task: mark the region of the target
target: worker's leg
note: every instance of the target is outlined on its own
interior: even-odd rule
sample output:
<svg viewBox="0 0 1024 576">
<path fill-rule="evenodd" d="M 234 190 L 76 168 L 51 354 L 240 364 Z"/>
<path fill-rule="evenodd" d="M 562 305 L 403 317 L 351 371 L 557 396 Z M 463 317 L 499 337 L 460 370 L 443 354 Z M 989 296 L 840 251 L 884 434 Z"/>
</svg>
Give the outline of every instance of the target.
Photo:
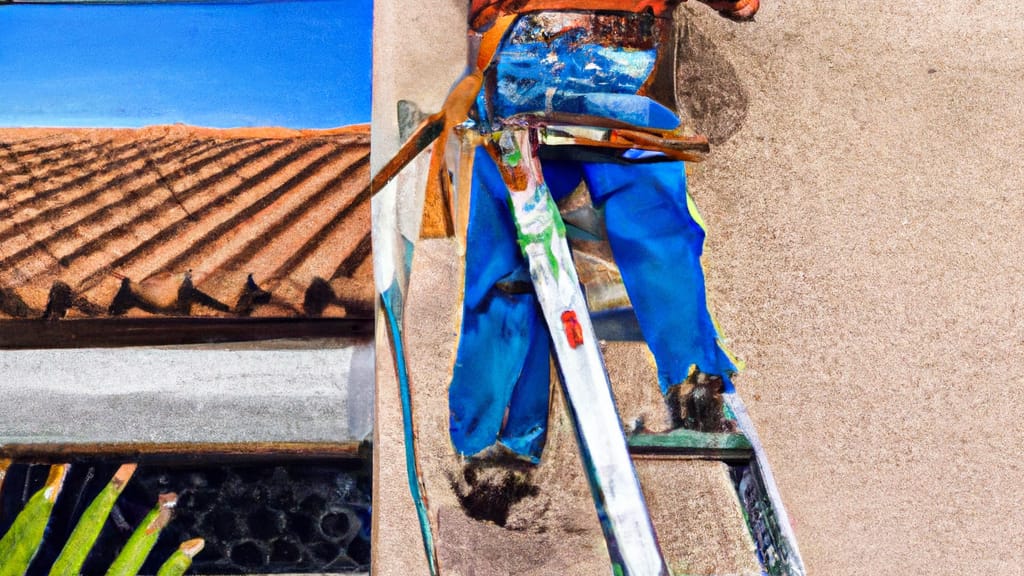
<svg viewBox="0 0 1024 576">
<path fill-rule="evenodd" d="M 729 388 L 728 376 L 736 368 L 719 344 L 716 330 L 707 307 L 703 270 L 700 262 L 705 234 L 694 207 L 687 199 L 685 174 L 682 161 L 643 164 L 592 163 L 585 166 L 586 180 L 595 204 L 604 205 L 607 231 L 610 244 L 644 336 L 657 361 L 659 382 L 663 393 L 686 380 L 693 365 L 701 372 L 721 376 Z"/>
<path fill-rule="evenodd" d="M 499 441 L 517 455 L 536 461 L 544 446 L 550 392 L 549 335 L 536 303 L 526 262 L 521 253 L 508 203 L 507 190 L 492 159 L 480 148 L 474 162 L 473 185 L 467 234 L 466 269 L 462 324 L 449 396 L 451 438 L 457 450 L 463 455 L 474 455 Z M 561 188 L 567 179 L 556 165 L 551 171 L 552 182 Z"/>
</svg>

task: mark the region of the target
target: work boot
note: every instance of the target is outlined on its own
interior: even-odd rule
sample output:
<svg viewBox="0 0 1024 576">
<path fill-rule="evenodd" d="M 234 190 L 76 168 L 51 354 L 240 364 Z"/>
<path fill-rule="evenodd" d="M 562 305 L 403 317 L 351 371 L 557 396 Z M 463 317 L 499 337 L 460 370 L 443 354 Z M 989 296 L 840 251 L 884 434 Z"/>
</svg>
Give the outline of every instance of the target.
<svg viewBox="0 0 1024 576">
<path fill-rule="evenodd" d="M 725 418 L 723 407 L 724 382 L 721 377 L 695 370 L 685 381 L 668 389 L 665 398 L 673 428 L 684 428 L 704 432 L 727 432 L 733 429 L 732 423 Z"/>
<path fill-rule="evenodd" d="M 534 498 L 540 494 L 540 489 L 534 482 L 535 465 L 521 459 L 507 458 L 499 461 L 474 458 L 463 463 L 461 478 L 448 473 L 449 484 L 464 512 L 471 518 L 515 530 L 528 529 L 520 522 L 510 522 L 510 517 L 515 516 L 513 509 L 522 501 Z"/>
</svg>

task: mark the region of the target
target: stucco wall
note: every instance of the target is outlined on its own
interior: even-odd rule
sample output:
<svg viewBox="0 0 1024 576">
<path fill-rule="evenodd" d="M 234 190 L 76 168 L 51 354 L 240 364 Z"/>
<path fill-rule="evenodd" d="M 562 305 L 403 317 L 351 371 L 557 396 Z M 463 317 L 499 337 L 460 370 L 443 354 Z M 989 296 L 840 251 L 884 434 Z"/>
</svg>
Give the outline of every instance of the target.
<svg viewBox="0 0 1024 576">
<path fill-rule="evenodd" d="M 690 177 L 691 189 L 710 230 L 705 256 L 711 296 L 731 348 L 748 366 L 736 380 L 765 443 L 811 574 L 1021 574 L 1024 569 L 1024 510 L 1017 503 L 1022 468 L 1013 455 L 1024 428 L 1019 419 L 1024 403 L 1024 234 L 1020 133 L 1024 132 L 1024 69 L 1019 56 L 1024 48 L 1024 7 L 1002 4 L 865 1 L 853 3 L 791 0 L 765 3 L 755 23 L 736 25 L 693 3 L 687 5 L 697 26 L 735 68 L 749 104 L 739 129 Z M 454 0 L 417 3 L 377 1 L 375 158 L 394 148 L 391 112 L 395 97 L 411 98 L 432 110 L 462 66 L 462 36 Z M 402 466 L 380 466 L 377 486 L 408 498 Z M 398 398 L 382 370 L 378 410 L 393 410 Z M 378 430 L 382 461 L 395 454 L 396 430 Z M 402 524 L 416 520 L 400 508 L 378 511 L 378 519 L 394 513 Z"/>
</svg>

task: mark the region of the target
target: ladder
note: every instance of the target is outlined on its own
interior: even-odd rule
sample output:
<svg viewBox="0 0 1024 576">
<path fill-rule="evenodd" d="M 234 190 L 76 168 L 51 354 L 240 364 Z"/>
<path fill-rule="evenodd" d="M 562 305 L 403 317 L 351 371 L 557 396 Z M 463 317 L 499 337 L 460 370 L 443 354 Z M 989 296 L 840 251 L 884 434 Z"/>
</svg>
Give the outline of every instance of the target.
<svg viewBox="0 0 1024 576">
<path fill-rule="evenodd" d="M 533 285 L 551 336 L 565 394 L 576 431 L 578 443 L 612 562 L 614 574 L 626 576 L 669 576 L 632 462 L 624 433 L 619 425 L 610 383 L 567 243 L 564 223 L 543 179 L 540 162 L 535 153 L 540 136 L 537 128 L 507 128 L 497 139 L 499 167 L 509 191 L 511 207 L 521 249 L 527 260 Z"/>
<path fill-rule="evenodd" d="M 724 394 L 727 415 L 740 430 L 733 434 L 704 434 L 683 430 L 666 435 L 633 435 L 627 440 L 621 426 L 595 331 L 567 241 L 566 227 L 544 181 L 536 151 L 540 145 L 643 149 L 658 152 L 672 159 L 695 161 L 709 150 L 704 137 L 588 121 L 593 118 L 560 118 L 523 115 L 506 124 L 500 133 L 483 136 L 465 124 L 449 128 L 460 134 L 461 146 L 487 146 L 494 157 L 509 191 L 510 206 L 521 248 L 530 268 L 531 279 L 552 339 L 563 387 L 615 575 L 670 576 L 629 454 L 648 451 L 684 453 L 742 464 L 734 467 L 736 489 L 765 574 L 772 576 L 804 576 L 806 571 L 762 445 L 740 397 L 734 391 Z M 431 574 L 439 573 L 423 487 L 417 464 L 411 392 L 401 329 L 408 270 L 400 264 L 377 282 L 394 351 L 406 431 L 407 469 Z M 375 176 L 372 189 L 379 192 L 414 154 L 399 155 Z M 444 200 L 458 223 L 452 228 L 463 229 L 468 190 L 462 190 Z M 411 138 L 420 151 L 433 137 Z M 394 250 L 389 239 L 375 236 L 375 244 Z M 465 176 L 456 164 L 457 182 L 466 185 Z M 433 126 L 429 121 L 420 126 L 418 133 Z"/>
<path fill-rule="evenodd" d="M 660 575 L 668 573 L 630 455 L 633 438 L 628 442 L 620 425 L 608 376 L 567 241 L 565 225 L 544 181 L 536 150 L 541 145 L 595 145 L 611 148 L 640 148 L 688 159 L 705 150 L 706 142 L 701 137 L 666 138 L 630 130 L 559 125 L 528 117 L 507 125 L 497 138 L 495 154 L 510 196 L 510 205 L 521 249 L 528 262 L 532 282 L 551 336 L 565 394 L 576 429 L 577 439 L 616 575 Z M 769 575 L 802 576 L 806 573 L 792 529 L 762 445 L 740 396 L 733 391 L 723 395 L 727 414 L 740 431 L 731 438 L 749 449 L 749 459 L 736 478 L 738 494 L 757 548 L 760 562 Z M 716 449 L 697 448 L 712 458 Z"/>
</svg>

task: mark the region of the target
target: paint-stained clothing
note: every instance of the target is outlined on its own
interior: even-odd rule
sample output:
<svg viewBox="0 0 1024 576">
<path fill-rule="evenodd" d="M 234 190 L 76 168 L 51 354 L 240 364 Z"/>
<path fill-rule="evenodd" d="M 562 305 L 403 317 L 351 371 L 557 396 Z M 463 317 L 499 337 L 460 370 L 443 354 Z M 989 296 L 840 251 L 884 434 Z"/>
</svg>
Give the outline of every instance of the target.
<svg viewBox="0 0 1024 576">
<path fill-rule="evenodd" d="M 459 453 L 472 456 L 498 442 L 527 459 L 538 460 L 545 441 L 550 386 L 550 344 L 546 326 L 530 284 L 528 266 L 520 250 L 508 202 L 508 191 L 492 158 L 481 147 L 474 160 L 466 255 L 466 279 L 461 332 L 449 395 L 451 439 Z M 686 378 L 692 366 L 727 378 L 736 368 L 720 346 L 706 303 L 701 256 L 705 234 L 687 194 L 683 162 L 629 162 L 630 154 L 605 161 L 545 160 L 542 167 L 545 180 L 555 200 L 572 192 L 582 179 L 596 207 L 603 209 L 609 242 L 644 336 L 655 357 L 662 391 Z M 501 119 L 520 112 L 551 111 L 592 114 L 622 120 L 635 125 L 671 129 L 679 124 L 678 118 L 658 102 L 637 94 L 653 69 L 654 53 L 643 37 L 627 38 L 624 46 L 610 46 L 577 25 L 593 16 L 561 13 L 524 16 L 511 27 L 489 72 L 497 77 L 491 92 L 479 101 L 477 111 L 482 128 L 499 127 Z"/>
<path fill-rule="evenodd" d="M 677 6 L 687 0 L 470 0 L 468 23 L 470 30 L 482 32 L 490 28 L 498 18 L 510 14 L 522 14 L 530 12 L 575 10 L 580 11 L 618 11 L 645 12 L 661 17 L 669 17 Z M 732 19 L 751 19 L 759 6 L 758 0 L 699 0 Z"/>
<path fill-rule="evenodd" d="M 683 0 L 470 0 L 469 24 L 470 30 L 485 31 L 500 17 L 507 14 L 521 14 L 532 12 L 547 11 L 551 12 L 568 10 L 581 11 L 617 11 L 648 12 L 657 16 L 668 16 Z"/>
<path fill-rule="evenodd" d="M 678 127 L 679 119 L 664 104 L 641 94 L 658 63 L 658 42 L 666 22 L 649 14 L 596 14 L 572 12 L 541 12 L 521 16 L 509 27 L 499 52 L 487 72 L 484 87 L 478 98 L 474 118 L 483 130 L 500 129 L 500 120 L 522 113 L 556 112 L 613 118 L 629 124 L 670 130 Z"/>
</svg>

